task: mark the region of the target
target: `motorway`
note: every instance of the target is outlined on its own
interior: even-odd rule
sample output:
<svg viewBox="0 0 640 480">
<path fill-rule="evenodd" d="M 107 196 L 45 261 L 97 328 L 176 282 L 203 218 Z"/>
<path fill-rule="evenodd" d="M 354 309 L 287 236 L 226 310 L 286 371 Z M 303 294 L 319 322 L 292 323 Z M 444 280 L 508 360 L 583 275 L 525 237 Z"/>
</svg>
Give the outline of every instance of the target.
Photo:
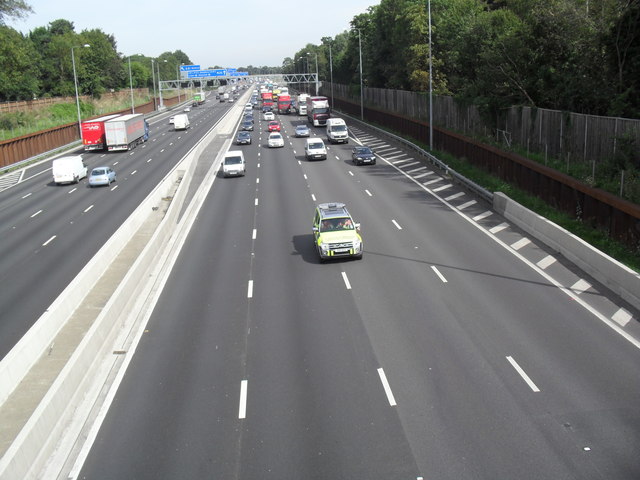
<svg viewBox="0 0 640 480">
<path fill-rule="evenodd" d="M 3 252 L 0 261 L 0 360 L 4 357 L 99 249 L 166 174 L 174 167 L 183 156 L 228 109 L 227 104 L 211 101 L 190 111 L 191 127 L 188 131 L 175 131 L 168 122 L 169 114 L 163 114 L 150 120 L 150 137 L 147 142 L 128 152 L 89 152 L 82 155 L 89 169 L 106 164 L 113 167 L 117 174 L 117 182 L 108 187 L 90 189 L 86 178 L 76 185 L 55 186 L 51 174 L 51 159 L 22 171 L 22 181 L 0 192 L 0 232 Z"/>
<path fill-rule="evenodd" d="M 359 128 L 352 127 L 350 145 L 330 146 L 327 161 L 306 162 L 302 140 L 290 136 L 301 117 L 280 115 L 286 140 L 284 149 L 266 148 L 265 121 L 257 120 L 252 145 L 241 147 L 248 162 L 246 177 L 216 179 L 141 338 L 131 362 L 87 456 L 78 457 L 69 478 L 94 479 L 427 479 L 640 479 L 640 343 L 621 334 L 624 314 L 639 318 L 602 287 L 491 212 L 490 208 L 409 154 Z M 312 243 L 311 222 L 315 203 L 343 201 L 362 228 L 365 251 L 362 261 L 343 260 L 320 264 Z M 374 145 L 381 158 L 375 166 L 354 167 L 350 160 L 350 146 L 359 141 Z M 62 257 L 47 259 L 47 270 L 62 268 Z M 142 165 L 149 153 L 141 149 L 138 161 Z M 312 134 L 324 137 L 322 128 L 312 128 Z"/>
</svg>

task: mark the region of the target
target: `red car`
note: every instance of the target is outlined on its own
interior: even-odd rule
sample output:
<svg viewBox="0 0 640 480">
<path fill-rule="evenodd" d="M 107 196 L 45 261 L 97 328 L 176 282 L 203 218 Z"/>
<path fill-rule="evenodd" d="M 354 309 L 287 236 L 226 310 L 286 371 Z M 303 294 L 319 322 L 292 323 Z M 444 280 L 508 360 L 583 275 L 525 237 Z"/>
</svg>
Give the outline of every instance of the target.
<svg viewBox="0 0 640 480">
<path fill-rule="evenodd" d="M 268 131 L 271 132 L 280 132 L 281 128 L 278 122 L 276 121 L 270 121 L 268 125 Z"/>
</svg>

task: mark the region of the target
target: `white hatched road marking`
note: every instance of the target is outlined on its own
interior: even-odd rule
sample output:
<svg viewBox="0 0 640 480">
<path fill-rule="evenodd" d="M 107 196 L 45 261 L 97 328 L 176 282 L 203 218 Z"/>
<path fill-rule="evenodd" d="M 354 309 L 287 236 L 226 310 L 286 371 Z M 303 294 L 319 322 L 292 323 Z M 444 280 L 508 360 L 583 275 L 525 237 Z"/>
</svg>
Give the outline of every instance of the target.
<svg viewBox="0 0 640 480">
<path fill-rule="evenodd" d="M 439 192 L 450 188 L 454 185 L 452 184 L 446 184 L 448 185 L 441 186 L 432 190 L 435 192 Z"/>
<path fill-rule="evenodd" d="M 465 195 L 465 193 L 463 192 L 459 192 L 457 193 L 445 198 L 446 202 L 447 201 L 453 200 Z"/>
<path fill-rule="evenodd" d="M 475 200 L 471 200 L 457 207 L 458 209 L 459 210 L 463 210 L 477 203 Z"/>
<path fill-rule="evenodd" d="M 620 308 L 611 318 L 617 323 L 622 326 L 626 326 L 629 321 L 633 318 L 631 314 L 629 312 L 622 308 Z"/>
<path fill-rule="evenodd" d="M 478 221 L 482 220 L 492 215 L 494 213 L 491 211 L 485 211 L 485 212 L 474 217 L 473 216 L 473 220 L 477 222 Z"/>
<path fill-rule="evenodd" d="M 433 172 L 424 172 L 426 173 L 421 173 L 417 175 L 416 175 L 412 178 L 417 179 L 422 178 L 431 174 Z"/>
<path fill-rule="evenodd" d="M 423 183 L 425 186 L 440 182 L 442 179 L 441 178 L 437 178 Z"/>
<path fill-rule="evenodd" d="M 411 174 L 416 173 L 420 171 L 426 170 L 428 168 L 425 166 L 421 166 L 421 167 L 407 171 L 407 173 Z M 410 165 L 405 165 L 408 166 Z"/>
<path fill-rule="evenodd" d="M 583 279 L 579 279 L 572 287 L 571 285 L 571 290 L 578 295 L 582 294 L 583 293 L 588 290 L 591 286 L 592 285 Z"/>
<path fill-rule="evenodd" d="M 531 243 L 531 240 L 526 237 L 523 237 L 523 238 L 512 244 L 511 243 L 511 247 L 515 250 L 519 250 L 527 245 Z"/>
<path fill-rule="evenodd" d="M 403 165 L 403 168 L 408 167 L 415 166 L 413 165 L 418 165 L 421 163 L 417 161 L 414 161 L 405 165 Z M 406 173 L 410 173 L 413 171 L 409 171 Z"/>
<path fill-rule="evenodd" d="M 506 356 L 507 359 L 513 367 L 520 375 L 534 392 L 540 392 L 539 388 L 536 385 L 513 358 L 510 356 Z"/>
<path fill-rule="evenodd" d="M 495 234 L 509 227 L 508 223 L 504 222 L 500 224 L 496 226 L 495 226 L 490 229 L 489 230 L 490 233 Z"/>
<path fill-rule="evenodd" d="M 549 255 L 547 255 L 547 256 L 538 262 L 537 261 L 537 266 L 543 270 L 547 268 L 551 265 L 556 262 L 556 260 L 553 256 Z"/>
</svg>

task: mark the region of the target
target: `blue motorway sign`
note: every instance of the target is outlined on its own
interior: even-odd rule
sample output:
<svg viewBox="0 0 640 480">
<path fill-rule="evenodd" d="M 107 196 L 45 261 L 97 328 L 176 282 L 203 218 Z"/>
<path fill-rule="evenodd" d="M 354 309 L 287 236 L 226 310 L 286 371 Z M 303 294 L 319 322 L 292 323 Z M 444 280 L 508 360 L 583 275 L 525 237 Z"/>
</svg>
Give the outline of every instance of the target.
<svg viewBox="0 0 640 480">
<path fill-rule="evenodd" d="M 201 66 L 199 65 L 181 65 L 180 68 L 181 71 L 186 71 L 184 72 L 191 71 L 197 71 L 201 69 Z"/>
<path fill-rule="evenodd" d="M 213 77 L 226 76 L 227 72 L 223 69 L 218 69 L 214 70 L 208 70 L 188 71 L 188 78 L 192 78 Z"/>
</svg>

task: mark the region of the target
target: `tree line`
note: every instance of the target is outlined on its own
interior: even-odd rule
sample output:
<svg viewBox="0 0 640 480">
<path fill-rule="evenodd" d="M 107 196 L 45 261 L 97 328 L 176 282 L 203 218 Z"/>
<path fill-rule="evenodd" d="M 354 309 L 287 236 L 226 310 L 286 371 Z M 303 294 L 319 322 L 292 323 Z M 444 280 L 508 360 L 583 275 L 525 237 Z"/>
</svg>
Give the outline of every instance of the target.
<svg viewBox="0 0 640 480">
<path fill-rule="evenodd" d="M 515 105 L 571 111 L 579 113 L 640 118 L 640 0 L 431 0 L 432 87 L 435 94 L 453 96 L 462 101 L 476 105 L 488 113 Z M 282 68 L 285 73 L 315 72 L 317 62 L 320 79 L 350 85 L 354 91 L 360 88 L 359 58 L 362 53 L 362 79 L 364 86 L 425 92 L 429 90 L 429 28 L 427 0 L 382 0 L 350 21 L 351 29 L 332 37 L 323 37 L 320 44 L 308 44 L 291 56 L 284 59 Z"/>
</svg>

